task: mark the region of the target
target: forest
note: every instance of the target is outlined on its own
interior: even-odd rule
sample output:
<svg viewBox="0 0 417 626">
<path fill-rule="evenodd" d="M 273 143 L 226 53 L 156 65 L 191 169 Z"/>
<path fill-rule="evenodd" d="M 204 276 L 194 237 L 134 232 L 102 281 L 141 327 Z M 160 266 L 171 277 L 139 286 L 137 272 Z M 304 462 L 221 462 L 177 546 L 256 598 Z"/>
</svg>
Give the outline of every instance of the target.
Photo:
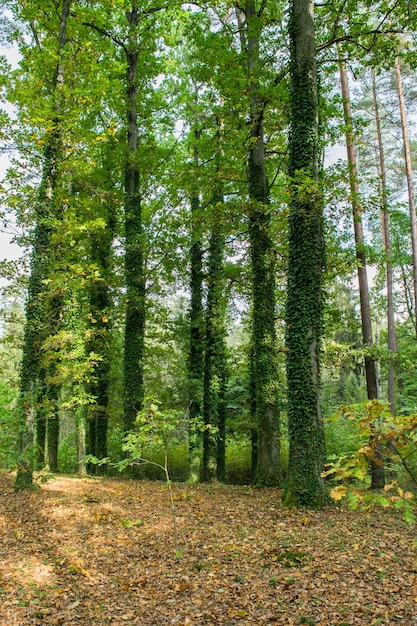
<svg viewBox="0 0 417 626">
<path fill-rule="evenodd" d="M 22 247 L 19 261 L 2 261 L 0 384 L 0 465 L 16 473 L 15 488 L 30 488 L 44 475 L 59 473 L 150 479 L 278 487 L 284 506 L 317 509 L 335 499 L 356 507 L 372 503 L 401 509 L 406 520 L 413 521 L 413 496 L 417 483 L 416 435 L 417 233 L 413 173 L 416 109 L 415 73 L 417 8 L 410 1 L 298 0 L 289 3 L 252 0 L 187 3 L 148 1 L 29 0 L 1 2 L 3 51 L 13 46 L 17 59 L 12 65 L 2 56 L 2 153 L 6 163 L 1 185 L 3 229 Z"/>
<path fill-rule="evenodd" d="M 411 0 L 195 0 L 0 0 L 1 243 L 19 245 L 19 258 L 0 260 L 0 625 L 160 626 L 174 624 L 370 626 L 417 623 L 415 514 L 417 486 L 417 231 L 414 181 L 417 108 L 417 4 Z"/>
</svg>

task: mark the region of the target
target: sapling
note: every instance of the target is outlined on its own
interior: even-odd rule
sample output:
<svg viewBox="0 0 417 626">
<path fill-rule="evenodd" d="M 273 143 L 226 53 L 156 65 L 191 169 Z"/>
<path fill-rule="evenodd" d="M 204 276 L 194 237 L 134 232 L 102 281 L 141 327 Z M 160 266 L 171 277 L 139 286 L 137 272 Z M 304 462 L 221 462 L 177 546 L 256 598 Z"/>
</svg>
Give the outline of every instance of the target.
<svg viewBox="0 0 417 626">
<path fill-rule="evenodd" d="M 173 524 L 174 543 L 176 555 L 180 556 L 177 531 L 176 512 L 168 466 L 168 449 L 169 443 L 179 443 L 177 435 L 180 424 L 180 412 L 173 410 L 160 410 L 161 403 L 157 400 L 151 398 L 146 401 L 143 409 L 139 412 L 135 422 L 136 428 L 127 434 L 122 448 L 129 456 L 118 464 L 120 471 L 127 465 L 139 465 L 150 464 L 161 468 L 164 472 L 169 495 Z M 145 446 L 162 449 L 164 456 L 163 464 L 144 458 L 143 453 Z"/>
<path fill-rule="evenodd" d="M 130 431 L 125 438 L 122 448 L 127 457 L 116 463 L 111 463 L 108 458 L 98 460 L 97 458 L 90 456 L 85 461 L 97 464 L 111 464 L 121 472 L 131 466 L 152 465 L 160 468 L 164 473 L 169 494 L 173 525 L 173 535 L 176 557 L 181 557 L 181 551 L 178 544 L 176 513 L 168 464 L 168 445 L 179 443 L 177 434 L 181 424 L 181 412 L 173 410 L 160 410 L 161 403 L 153 398 L 148 398 L 144 403 L 144 408 L 139 412 L 135 421 L 135 429 Z M 146 458 L 145 448 L 151 448 L 163 451 L 164 458 L 163 464 Z"/>
</svg>

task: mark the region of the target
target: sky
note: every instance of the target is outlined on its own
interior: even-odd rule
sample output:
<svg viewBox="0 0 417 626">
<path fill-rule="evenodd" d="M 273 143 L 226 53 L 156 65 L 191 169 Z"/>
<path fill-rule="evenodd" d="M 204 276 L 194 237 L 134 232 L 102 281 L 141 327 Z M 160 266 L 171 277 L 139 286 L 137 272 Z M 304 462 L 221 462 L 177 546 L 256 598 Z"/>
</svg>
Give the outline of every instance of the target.
<svg viewBox="0 0 417 626">
<path fill-rule="evenodd" d="M 11 241 L 16 233 L 16 229 L 11 225 L 3 226 L 5 225 L 0 221 L 0 260 L 17 260 L 22 254 L 22 249 L 16 244 Z M 12 67 L 16 67 L 19 60 L 19 55 L 17 49 L 14 47 L 9 47 L 7 48 L 0 48 L 0 54 L 6 57 L 7 60 Z M 0 180 L 2 179 L 9 165 L 9 154 L 7 153 L 0 152 Z M 1 107 L 11 115 L 13 114 L 13 108 L 7 103 L 2 103 Z M 0 277 L 0 286 L 4 286 L 6 281 Z"/>
</svg>

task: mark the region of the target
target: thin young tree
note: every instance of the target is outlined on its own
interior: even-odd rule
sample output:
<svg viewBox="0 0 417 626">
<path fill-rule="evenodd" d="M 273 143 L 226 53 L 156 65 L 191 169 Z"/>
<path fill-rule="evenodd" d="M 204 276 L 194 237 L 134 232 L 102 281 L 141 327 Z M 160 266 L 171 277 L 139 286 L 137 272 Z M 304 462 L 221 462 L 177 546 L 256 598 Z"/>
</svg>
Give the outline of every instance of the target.
<svg viewBox="0 0 417 626">
<path fill-rule="evenodd" d="M 407 185 L 411 235 L 412 260 L 413 268 L 413 284 L 414 306 L 414 320 L 416 335 L 417 337 L 417 222 L 416 211 L 415 194 L 410 144 L 408 129 L 407 115 L 403 90 L 400 60 L 396 56 L 395 63 L 395 73 L 400 113 L 405 166 Z"/>
<path fill-rule="evenodd" d="M 372 323 L 367 272 L 362 215 L 362 208 L 360 203 L 359 188 L 357 173 L 356 152 L 353 129 L 353 123 L 350 100 L 347 68 L 339 47 L 339 65 L 341 88 L 342 93 L 346 143 L 348 159 L 350 189 L 353 220 L 359 289 L 362 333 L 363 345 L 369 348 L 373 348 L 373 340 Z M 365 354 L 365 367 L 367 394 L 369 400 L 378 399 L 378 388 L 375 361 L 370 354 Z M 371 472 L 372 488 L 377 489 L 383 487 L 385 483 L 383 465 L 381 456 L 376 449 L 374 457 L 371 461 Z"/>
<path fill-rule="evenodd" d="M 251 403 L 254 413 L 254 421 L 257 432 L 256 441 L 256 466 L 253 470 L 254 480 L 261 484 L 276 484 L 281 481 L 279 427 L 278 378 L 277 356 L 275 278 L 275 251 L 271 231 L 270 204 L 269 188 L 266 173 L 264 135 L 264 121 L 265 102 L 261 95 L 260 82 L 260 75 L 262 63 L 260 48 L 262 29 L 262 11 L 257 11 L 254 0 L 247 0 L 237 10 L 241 47 L 245 64 L 248 99 L 249 128 L 250 132 L 247 170 L 249 203 L 249 237 L 252 280 L 251 361 L 251 387 L 254 397 Z"/>
<path fill-rule="evenodd" d="M 225 313 L 226 309 L 224 260 L 225 252 L 225 239 L 222 215 L 224 211 L 224 202 L 221 166 L 222 156 L 221 142 L 222 138 L 221 124 L 218 123 L 217 142 L 216 166 L 212 208 L 211 229 L 209 241 L 207 276 L 207 301 L 205 313 L 205 348 L 203 382 L 203 418 L 204 424 L 203 441 L 202 480 L 210 480 L 215 477 L 223 483 L 226 479 L 226 465 L 225 461 L 226 441 L 226 388 L 227 382 Z"/>
<path fill-rule="evenodd" d="M 388 206 L 387 175 L 386 171 L 384 150 L 377 92 L 375 72 L 372 69 L 372 89 L 379 161 L 380 193 L 380 208 L 383 245 L 385 256 L 387 300 L 388 349 L 391 357 L 388 366 L 388 400 L 390 407 L 391 414 L 395 416 L 395 394 L 396 370 L 393 361 L 398 352 L 398 345 L 396 329 L 394 305 L 394 296 L 393 263 L 390 230 L 390 224 Z"/>
</svg>

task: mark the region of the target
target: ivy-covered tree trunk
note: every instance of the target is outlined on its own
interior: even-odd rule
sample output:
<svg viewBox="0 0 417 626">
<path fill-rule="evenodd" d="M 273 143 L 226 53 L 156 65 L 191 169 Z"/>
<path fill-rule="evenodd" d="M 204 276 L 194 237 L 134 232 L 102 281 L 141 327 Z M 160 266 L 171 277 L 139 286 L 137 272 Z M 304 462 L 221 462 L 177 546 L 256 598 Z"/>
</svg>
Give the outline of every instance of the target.
<svg viewBox="0 0 417 626">
<path fill-rule="evenodd" d="M 26 318 L 20 380 L 20 394 L 19 409 L 21 413 L 19 452 L 20 452 L 15 488 L 31 487 L 33 480 L 34 455 L 33 451 L 36 407 L 38 398 L 41 361 L 41 348 L 46 337 L 48 313 L 44 296 L 45 284 L 51 273 L 50 261 L 51 247 L 51 240 L 54 230 L 56 193 L 60 162 L 62 154 L 62 132 L 60 116 L 61 104 L 61 94 L 64 78 L 64 49 L 67 37 L 67 23 L 71 0 L 63 0 L 58 37 L 58 63 L 52 83 L 53 95 L 52 127 L 46 138 L 43 159 L 42 176 L 36 206 L 36 215 L 26 309 Z M 45 447 L 45 422 L 39 423 L 40 446 Z M 43 415 L 39 418 L 45 420 Z"/>
<path fill-rule="evenodd" d="M 359 199 L 359 187 L 357 177 L 356 154 L 352 124 L 352 119 L 348 81 L 346 66 L 339 49 L 339 64 L 344 116 L 346 141 L 348 160 L 352 210 L 359 289 L 362 333 L 363 345 L 369 348 L 373 347 L 373 336 L 367 272 L 367 268 L 362 219 L 362 211 Z M 378 399 L 377 373 L 374 359 L 368 354 L 365 358 L 365 366 L 367 394 L 369 400 Z M 372 488 L 377 489 L 383 487 L 385 483 L 382 456 L 376 448 L 374 457 L 371 461 L 371 472 Z"/>
<path fill-rule="evenodd" d="M 214 188 L 212 211 L 212 224 L 209 245 L 209 253 L 206 284 L 207 284 L 207 301 L 205 315 L 205 345 L 203 387 L 203 418 L 204 424 L 203 441 L 202 480 L 210 480 L 215 477 L 222 482 L 226 482 L 226 397 L 227 375 L 226 350 L 226 328 L 225 321 L 226 307 L 224 261 L 225 247 L 224 225 L 222 217 L 224 209 L 223 186 L 221 178 L 222 136 L 222 125 L 219 124 L 217 136 L 216 181 Z"/>
<path fill-rule="evenodd" d="M 203 419 L 204 423 L 203 446 L 202 480 L 207 481 L 216 477 L 224 483 L 226 477 L 225 458 L 225 418 L 226 412 L 225 401 L 226 379 L 226 354 L 225 337 L 226 333 L 224 319 L 225 314 L 224 297 L 224 276 L 223 267 L 224 245 L 224 237 L 219 231 L 221 227 L 215 226 L 210 236 L 207 281 L 207 297 L 205 333 L 204 377 L 203 392 Z"/>
<path fill-rule="evenodd" d="M 128 64 L 127 79 L 127 151 L 125 167 L 125 260 L 126 306 L 124 353 L 125 419 L 125 431 L 132 429 L 137 414 L 141 409 L 143 401 L 143 365 L 145 322 L 146 317 L 145 304 L 145 270 L 144 266 L 142 212 L 140 188 L 140 180 L 137 102 L 138 86 L 139 43 L 137 39 L 138 8 L 135 2 L 126 14 L 129 25 L 129 41 L 125 50 Z"/>
<path fill-rule="evenodd" d="M 91 340 L 87 346 L 90 354 L 94 355 L 95 362 L 91 377 L 91 382 L 88 386 L 88 394 L 95 401 L 89 406 L 88 421 L 90 431 L 89 442 L 89 453 L 99 459 L 107 457 L 108 406 L 110 395 L 112 352 L 112 317 L 113 305 L 110 290 L 110 285 L 113 267 L 113 244 L 116 227 L 116 217 L 114 213 L 114 205 L 110 203 L 111 195 L 111 190 L 114 184 L 111 173 L 113 165 L 114 143 L 111 142 L 103 147 L 102 166 L 96 173 L 96 181 L 102 191 L 103 197 L 106 202 L 102 205 L 101 216 L 103 223 L 91 236 L 90 259 L 96 271 L 89 287 L 89 303 Z M 105 465 L 93 465 L 90 469 L 96 473 L 103 473 L 107 470 Z"/>
<path fill-rule="evenodd" d="M 108 284 L 114 229 L 111 218 L 106 220 L 106 226 L 101 232 L 93 235 L 91 244 L 92 259 L 101 275 L 90 285 L 90 306 L 92 339 L 89 344 L 89 351 L 98 357 L 92 372 L 92 379 L 88 391 L 95 401 L 90 405 L 88 417 L 90 429 L 89 446 L 89 453 L 100 459 L 106 458 L 107 454 L 108 409 L 110 386 L 111 348 L 110 344 L 111 332 L 111 301 Z M 105 466 L 95 466 L 96 471 L 105 471 Z"/>
<path fill-rule="evenodd" d="M 261 19 L 252 0 L 247 0 L 244 10 L 245 24 L 240 23 L 241 35 L 247 62 L 247 79 L 249 99 L 250 131 L 250 145 L 248 157 L 249 227 L 249 234 L 252 276 L 252 306 L 251 347 L 254 398 L 252 403 L 255 408 L 255 420 L 257 431 L 257 468 L 254 472 L 256 483 L 273 485 L 281 482 L 279 440 L 278 377 L 277 363 L 275 317 L 276 313 L 275 286 L 275 253 L 274 246 L 270 233 L 270 203 L 265 164 L 263 117 L 265 103 L 260 96 L 259 74 L 260 70 L 259 50 L 261 30 Z"/>
<path fill-rule="evenodd" d="M 62 386 L 53 384 L 48 384 L 47 392 L 48 396 L 47 400 L 48 404 L 47 436 L 48 465 L 52 472 L 58 472 L 58 457 L 59 439 L 60 425 L 58 404 Z"/>
<path fill-rule="evenodd" d="M 190 482 L 197 482 L 200 478 L 200 450 L 201 430 L 200 423 L 202 419 L 203 399 L 204 346 L 204 317 L 202 297 L 203 293 L 203 256 L 201 239 L 200 208 L 200 203 L 198 195 L 193 195 L 191 199 L 191 209 L 190 290 L 191 294 L 190 309 L 190 340 L 188 370 L 190 394 L 189 399 L 189 457 L 190 463 L 189 478 Z M 197 148 L 195 148 L 194 159 L 197 165 L 198 157 Z M 198 136 L 197 132 L 195 139 L 197 142 Z"/>
<path fill-rule="evenodd" d="M 289 226 L 289 247 L 286 328 L 287 357 L 289 453 L 288 479 L 284 495 L 284 503 L 289 506 L 320 507 L 326 499 L 325 485 L 321 476 L 324 459 L 324 439 L 320 399 L 320 352 L 323 324 L 323 276 L 325 264 L 325 249 L 323 235 L 322 199 L 318 179 L 318 103 L 313 0 L 293 0 L 291 4 L 289 28 L 291 47 L 291 120 L 289 142 L 290 207 Z"/>
</svg>

